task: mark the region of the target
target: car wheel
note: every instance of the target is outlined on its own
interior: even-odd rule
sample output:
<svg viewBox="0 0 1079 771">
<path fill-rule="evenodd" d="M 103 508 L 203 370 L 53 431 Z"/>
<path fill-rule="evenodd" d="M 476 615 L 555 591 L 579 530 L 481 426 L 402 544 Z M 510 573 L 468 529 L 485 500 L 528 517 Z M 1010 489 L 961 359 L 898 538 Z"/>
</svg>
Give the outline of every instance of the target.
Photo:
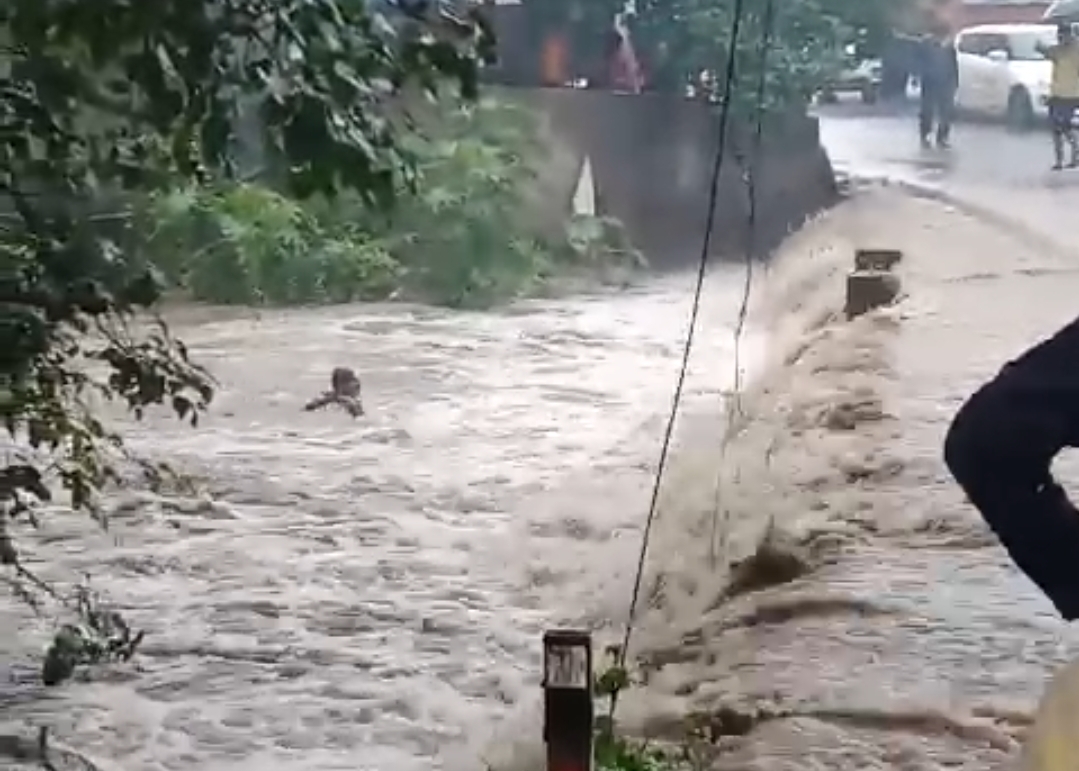
<svg viewBox="0 0 1079 771">
<path fill-rule="evenodd" d="M 878 87 L 872 84 L 864 86 L 861 90 L 861 99 L 864 104 L 870 105 L 876 103 L 878 99 Z"/>
<path fill-rule="evenodd" d="M 834 104 L 838 102 L 838 96 L 834 90 L 830 88 L 826 88 L 821 90 L 819 97 L 820 104 Z"/>
<path fill-rule="evenodd" d="M 1022 88 L 1014 88 L 1009 96 L 1006 117 L 1008 127 L 1015 131 L 1028 131 L 1033 127 L 1035 120 L 1033 105 L 1029 92 Z"/>
</svg>

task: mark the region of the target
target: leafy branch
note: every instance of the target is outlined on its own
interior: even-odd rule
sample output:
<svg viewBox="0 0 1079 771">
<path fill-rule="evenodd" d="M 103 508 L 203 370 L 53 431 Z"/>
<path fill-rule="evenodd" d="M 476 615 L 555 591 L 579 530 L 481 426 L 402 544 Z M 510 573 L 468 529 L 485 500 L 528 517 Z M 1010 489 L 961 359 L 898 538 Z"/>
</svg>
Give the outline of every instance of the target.
<svg viewBox="0 0 1079 771">
<path fill-rule="evenodd" d="M 163 408 L 195 426 L 213 399 L 213 380 L 159 318 L 149 326 L 132 324 L 136 316 L 153 318 L 164 284 L 132 230 L 135 202 L 179 186 L 236 178 L 238 153 L 254 140 L 273 158 L 279 189 L 301 197 L 352 192 L 369 206 L 388 208 L 415 178 L 414 163 L 391 116 L 391 104 L 407 89 L 435 96 L 452 84 L 465 99 L 475 95 L 477 64 L 489 40 L 484 26 L 463 19 L 451 36 L 429 26 L 421 16 L 389 22 L 361 0 L 163 0 L 151 4 L 120 0 L 10 0 L 0 5 L 0 45 L 5 49 L 0 88 L 0 417 L 8 435 L 7 456 L 0 470 L 0 557 L 8 587 L 30 603 L 43 595 L 58 601 L 78 622 L 62 625 L 47 656 L 44 680 L 58 683 L 80 664 L 130 657 L 142 636 L 82 589 L 70 600 L 29 571 L 20 558 L 16 530 L 47 525 L 42 515 L 63 505 L 108 525 L 100 496 L 135 469 L 153 486 L 172 478 L 168 465 L 135 457 L 97 415 L 96 402 L 117 400 L 139 420 L 151 408 Z"/>
</svg>

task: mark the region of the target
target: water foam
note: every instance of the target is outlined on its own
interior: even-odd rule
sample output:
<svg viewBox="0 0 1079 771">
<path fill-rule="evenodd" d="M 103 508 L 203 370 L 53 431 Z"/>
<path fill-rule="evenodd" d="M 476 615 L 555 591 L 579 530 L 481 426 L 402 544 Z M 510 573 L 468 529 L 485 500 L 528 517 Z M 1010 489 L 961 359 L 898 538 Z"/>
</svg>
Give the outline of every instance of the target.
<svg viewBox="0 0 1079 771">
<path fill-rule="evenodd" d="M 539 768 L 539 634 L 553 623 L 581 623 L 614 640 L 622 631 L 650 481 L 679 353 L 690 287 L 684 276 L 628 293 L 522 305 L 499 317 L 368 307 L 191 321 L 182 331 L 223 380 L 222 402 L 201 433 L 155 420 L 133 431 L 135 442 L 205 473 L 218 501 L 135 498 L 119 513 L 108 538 L 63 518 L 30 551 L 62 574 L 93 566 L 99 584 L 151 631 L 140 674 L 108 673 L 47 696 L 29 685 L 7 700 L 9 720 L 50 724 L 66 741 L 131 769 L 475 768 L 478 755 L 500 770 Z M 1006 756 L 1048 666 L 1066 654 L 1056 626 L 1043 618 L 942 474 L 938 457 L 949 375 L 965 347 L 962 316 L 945 313 L 954 293 L 988 327 L 1001 296 L 978 294 L 984 278 L 1026 271 L 1062 303 L 1075 296 L 1059 276 L 1033 277 L 1043 264 L 1030 248 L 940 206 L 888 195 L 857 198 L 791 237 L 755 295 L 747 349 L 752 377 L 725 448 L 721 392 L 731 380 L 730 326 L 739 298 L 739 271 L 716 271 L 706 292 L 705 315 L 647 569 L 645 601 L 631 647 L 651 679 L 627 697 L 619 717 L 628 727 L 669 737 L 686 711 L 730 709 L 751 735 L 729 755 L 730 768 L 802 769 L 809 752 L 821 768 L 981 768 Z M 912 296 L 897 307 L 848 323 L 841 318 L 843 279 L 857 244 L 906 248 Z M 728 599 L 729 566 L 753 553 L 772 520 L 811 572 L 781 586 Z M 371 419 L 354 424 L 333 413 L 305 417 L 298 409 L 341 361 L 365 373 Z M 5 654 L 27 661 L 33 636 L 3 639 Z M 961 374 L 962 390 L 989 372 L 985 356 Z M 1039 325 L 1026 317 L 1006 330 L 1013 346 Z M 23 612 L 5 607 L 4 624 L 32 625 Z M 712 526 L 718 468 L 721 526 Z M 493 740 L 486 729 L 510 713 Z"/>
<path fill-rule="evenodd" d="M 631 650 L 640 657 L 675 644 L 687 651 L 699 650 L 705 641 L 688 642 L 724 586 L 726 565 L 752 550 L 772 515 L 790 525 L 808 527 L 821 517 L 800 510 L 804 500 L 801 488 L 810 478 L 830 475 L 837 454 L 857 453 L 859 439 L 852 435 L 822 456 L 806 457 L 804 441 L 842 411 L 872 409 L 871 393 L 885 366 L 880 347 L 891 326 L 880 314 L 852 325 L 837 323 L 843 300 L 843 277 L 850 267 L 857 206 L 849 203 L 809 224 L 787 241 L 767 271 L 759 269 L 752 291 L 747 341 L 749 385 L 742 394 L 687 404 L 679 418 L 674 453 L 661 492 L 660 505 L 646 570 L 641 612 Z M 576 602 L 592 610 L 575 617 L 609 631 L 601 638 L 616 642 L 625 619 L 640 532 L 618 560 L 608 562 L 602 591 L 594 587 Z M 496 770 L 541 768 L 537 703 L 533 703 L 498 736 L 484 757 Z M 626 707 L 631 711 L 645 703 L 644 712 L 652 718 L 683 707 L 657 690 L 632 694 Z M 640 483 L 636 490 L 641 520 L 648 490 Z M 734 380 L 730 351 L 721 369 L 728 383 Z M 701 328 L 700 337 L 731 334 L 730 327 L 720 330 Z M 724 405 L 736 412 L 730 425 Z M 730 273 L 725 280 L 739 282 L 741 277 Z M 788 399 L 792 392 L 800 395 L 795 404 Z M 719 489 L 719 514 L 714 518 Z"/>
<path fill-rule="evenodd" d="M 637 623 L 630 657 L 647 680 L 620 701 L 618 720 L 628 731 L 675 741 L 682 739 L 687 715 L 697 715 L 717 736 L 715 769 L 777 771 L 900 767 L 919 770 L 995 768 L 1013 757 L 1044 677 L 1070 650 L 1043 603 L 1014 571 L 945 473 L 940 460 L 941 437 L 957 401 L 1006 359 L 1069 317 L 1058 315 L 1076 286 L 1062 279 L 1070 271 L 1021 237 L 942 204 L 876 190 L 858 197 L 806 227 L 785 244 L 755 299 L 752 320 L 757 333 L 769 333 L 766 353 L 741 399 L 724 447 L 722 414 L 696 405 L 683 418 L 646 571 L 646 606 Z M 844 279 L 860 246 L 893 247 L 907 253 L 900 271 L 909 292 L 898 305 L 848 322 L 842 314 Z M 497 769 L 539 769 L 538 714 L 533 711 L 509 730 L 514 740 L 494 744 Z M 763 539 L 791 570 L 754 591 L 731 591 L 732 583 L 745 585 Z M 1048 292 L 1054 300 L 1002 318 L 1000 311 L 1033 292 Z M 628 594 L 628 576 L 615 570 L 618 582 Z"/>
<path fill-rule="evenodd" d="M 147 633 L 138 672 L 97 670 L 88 681 L 47 692 L 34 685 L 34 661 L 50 629 L 14 603 L 0 606 L 2 624 L 21 632 L 0 639 L 19 685 L 3 691 L 5 724 L 46 724 L 64 741 L 129 768 L 429 769 L 468 753 L 465 738 L 534 692 L 540 634 L 571 601 L 582 566 L 621 558 L 640 519 L 637 487 L 646 484 L 678 360 L 691 288 L 690 276 L 674 276 L 627 291 L 517 304 L 503 313 L 469 314 L 393 305 L 260 312 L 183 309 L 173 327 L 221 382 L 216 406 L 195 431 L 158 414 L 126 429 L 132 445 L 202 479 L 207 498 L 163 497 L 131 492 L 115 497 L 109 534 L 82 518 L 51 511 L 42 534 L 23 540 L 24 556 L 48 577 L 64 581 L 85 573 Z M 304 413 L 301 405 L 326 387 L 331 367 L 354 366 L 363 378 L 369 416 L 357 422 L 338 412 Z M 718 334 L 700 346 L 689 400 L 717 400 L 730 337 Z M 704 314 L 711 329 L 734 312 L 733 282 L 712 281 Z"/>
</svg>

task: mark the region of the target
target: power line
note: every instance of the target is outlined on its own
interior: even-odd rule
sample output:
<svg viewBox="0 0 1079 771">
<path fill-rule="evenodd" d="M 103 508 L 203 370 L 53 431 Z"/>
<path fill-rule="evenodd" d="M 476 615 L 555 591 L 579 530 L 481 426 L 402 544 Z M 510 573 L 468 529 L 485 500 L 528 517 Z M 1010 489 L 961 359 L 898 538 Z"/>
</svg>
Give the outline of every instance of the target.
<svg viewBox="0 0 1079 771">
<path fill-rule="evenodd" d="M 758 257 L 756 172 L 761 155 L 769 57 L 775 28 L 775 0 L 767 0 L 762 18 L 762 45 L 756 89 L 755 113 L 755 131 L 745 176 L 748 200 L 747 239 L 745 254 L 745 278 L 739 311 L 734 332 L 732 397 L 726 405 L 726 426 L 721 444 L 714 491 L 710 545 L 712 565 L 717 563 L 721 546 L 725 551 L 729 520 L 723 517 L 723 527 L 719 527 L 722 486 L 722 475 L 727 449 L 731 440 L 736 418 L 742 415 L 743 374 L 741 356 L 741 349 L 752 291 L 755 263 Z M 717 535 L 721 542 L 717 545 Z"/>
<path fill-rule="evenodd" d="M 720 177 L 726 150 L 738 44 L 745 11 L 745 0 L 735 0 L 733 17 L 731 24 L 719 119 L 719 133 L 710 186 L 706 224 L 699 260 L 694 293 L 681 363 L 658 462 L 635 575 L 626 628 L 618 658 L 618 665 L 623 668 L 636 619 L 645 564 L 651 534 L 658 507 L 658 501 L 678 412 L 682 397 L 700 309 L 700 304 L 714 229 Z M 611 699 L 611 713 L 615 707 L 615 699 Z"/>
</svg>

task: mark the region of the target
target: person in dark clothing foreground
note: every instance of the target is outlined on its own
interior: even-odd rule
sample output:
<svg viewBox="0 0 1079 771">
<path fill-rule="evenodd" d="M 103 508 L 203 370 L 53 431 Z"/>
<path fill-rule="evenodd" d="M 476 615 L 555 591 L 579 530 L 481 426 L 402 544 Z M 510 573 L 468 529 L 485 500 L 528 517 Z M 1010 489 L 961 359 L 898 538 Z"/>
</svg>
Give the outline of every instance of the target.
<svg viewBox="0 0 1079 771">
<path fill-rule="evenodd" d="M 944 459 L 951 473 L 1000 540 L 1017 566 L 1043 591 L 1066 621 L 1079 620 L 1079 513 L 1052 476 L 1049 465 L 1063 448 L 1079 446 L 1079 318 L 1008 364 L 961 407 L 949 429 L 944 446 Z"/>
<path fill-rule="evenodd" d="M 922 147 L 930 147 L 930 137 L 934 129 L 937 147 L 945 148 L 949 147 L 951 127 L 954 113 L 956 92 L 958 88 L 958 64 L 957 53 L 954 46 L 943 32 L 937 32 L 921 40 L 919 46 L 919 73 L 921 86 L 920 97 L 919 127 Z"/>
</svg>

